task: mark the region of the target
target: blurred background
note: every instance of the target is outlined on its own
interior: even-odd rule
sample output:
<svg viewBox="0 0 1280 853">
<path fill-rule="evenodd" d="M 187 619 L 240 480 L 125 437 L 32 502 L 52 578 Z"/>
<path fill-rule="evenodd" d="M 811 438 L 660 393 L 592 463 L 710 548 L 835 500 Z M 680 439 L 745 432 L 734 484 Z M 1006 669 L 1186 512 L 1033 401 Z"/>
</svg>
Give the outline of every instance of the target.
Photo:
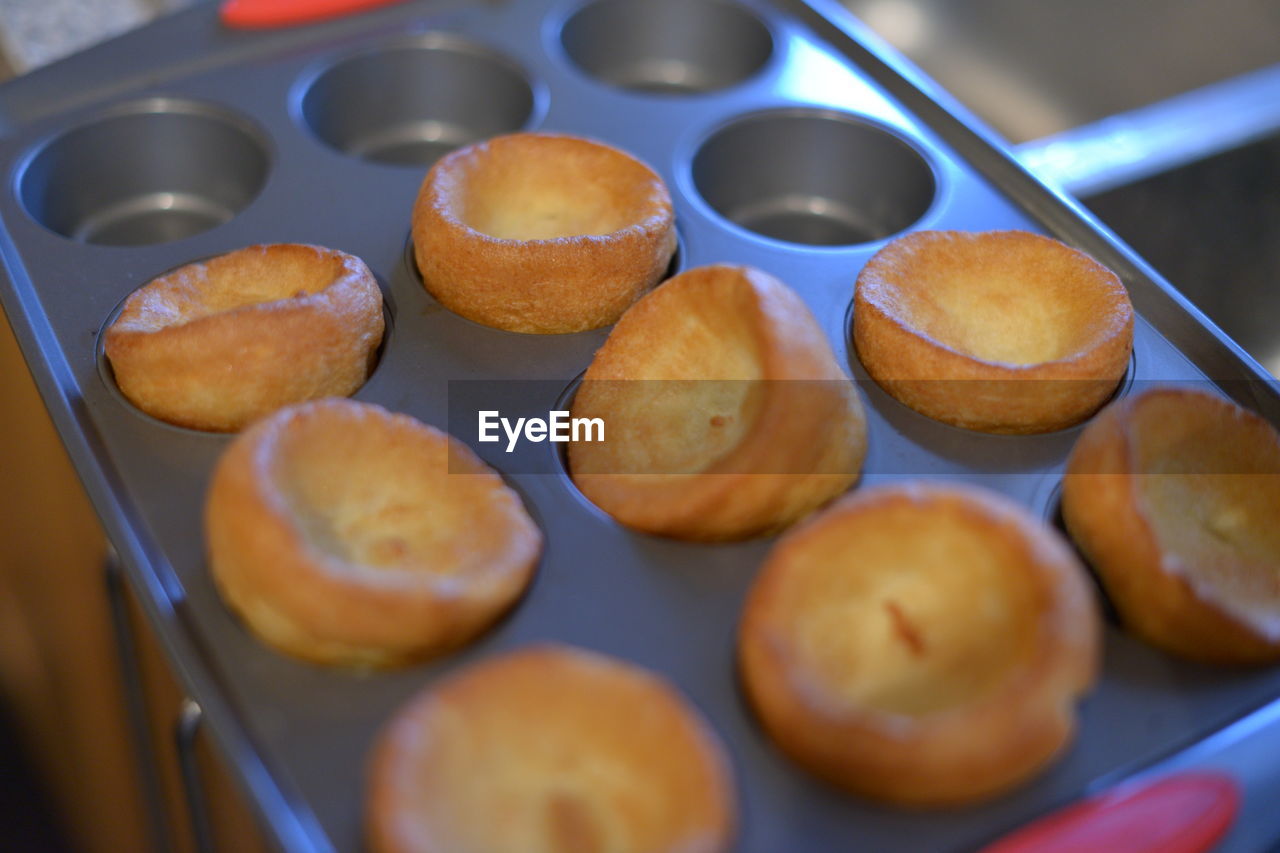
<svg viewBox="0 0 1280 853">
<path fill-rule="evenodd" d="M 873 32 L 901 51 L 1007 141 L 1025 165 L 1081 200 L 1274 374 L 1280 374 L 1280 2 L 1272 0 L 1079 0 L 1069 3 L 1028 0 L 844 0 Z M 103 539 L 6 326 L 0 336 L 0 397 L 5 413 L 0 449 L 0 849 L 13 852 L 193 849 L 182 798 L 173 724 L 181 715 L 182 695 L 133 604 L 111 581 Z M 0 0 L 0 79 L 22 74 L 184 6 L 193 0 Z M 251 851 L 261 844 L 251 816 L 206 744 L 195 752 L 220 850 Z M 123 666 L 111 639 L 113 617 L 125 624 L 137 666 Z M 151 726 L 132 729 L 125 705 L 130 695 L 141 695 Z"/>
<path fill-rule="evenodd" d="M 1274 0 L 1080 0 L 1068 3 L 1042 0 L 843 0 L 845 6 L 1010 142 L 1025 166 L 1078 198 L 1275 375 L 1280 375 L 1280 36 L 1280 4 Z"/>
<path fill-rule="evenodd" d="M 0 0 L 0 79 L 29 71 L 141 25 L 160 15 L 170 13 L 189 4 L 194 0 Z"/>
</svg>

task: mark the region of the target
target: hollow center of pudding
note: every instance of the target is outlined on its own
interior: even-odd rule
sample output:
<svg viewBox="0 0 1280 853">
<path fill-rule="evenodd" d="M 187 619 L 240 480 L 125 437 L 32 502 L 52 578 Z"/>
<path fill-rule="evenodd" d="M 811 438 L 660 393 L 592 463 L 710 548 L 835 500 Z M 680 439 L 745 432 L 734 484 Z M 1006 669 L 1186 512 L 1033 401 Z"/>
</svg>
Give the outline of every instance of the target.
<svg viewBox="0 0 1280 853">
<path fill-rule="evenodd" d="M 1053 295 L 1052 290 L 1023 276 L 1005 273 L 976 274 L 968 271 L 954 271 L 927 282 L 919 282 L 903 295 L 910 323 L 933 339 L 962 353 L 986 361 L 1018 365 L 1038 364 L 1066 358 L 1086 348 L 1093 334 L 1093 322 L 1088 313 Z"/>
<path fill-rule="evenodd" d="M 480 709 L 468 709 L 476 716 L 455 745 L 443 745 L 433 756 L 432 776 L 443 783 L 423 809 L 441 823 L 441 835 L 449 840 L 448 849 L 567 851 L 596 853 L 623 848 L 626 829 L 617 812 L 630 811 L 650 820 L 659 820 L 660 798 L 645 795 L 647 780 L 628 765 L 635 755 L 617 755 L 581 742 L 582 730 L 566 731 L 549 720 L 535 730 L 516 718 L 527 699 L 510 696 L 512 706 L 504 716 L 508 731 L 496 731 L 497 721 Z M 499 803 L 504 819 L 496 821 L 490 816 Z"/>
<path fill-rule="evenodd" d="M 696 286 L 684 286 L 678 293 L 654 292 L 640 321 L 616 332 L 609 351 L 592 370 L 574 401 L 573 416 L 601 417 L 607 425 L 605 444 L 576 443 L 572 458 L 575 473 L 642 474 L 692 474 L 703 471 L 740 444 L 756 419 L 762 401 L 764 376 L 755 316 L 758 310 L 751 290 L 728 276 L 708 276 Z"/>
<path fill-rule="evenodd" d="M 414 815 L 429 824 L 442 849 L 464 851 L 525 851 L 547 853 L 601 853 L 624 850 L 701 850 L 696 840 L 704 831 L 712 778 L 689 726 L 646 684 L 632 684 L 615 674 L 569 669 L 564 666 L 532 667 L 517 659 L 502 668 L 499 679 L 475 680 L 438 702 L 430 719 L 430 736 L 422 740 Z"/>
<path fill-rule="evenodd" d="M 1136 412 L 1136 421 L 1140 497 L 1165 557 L 1166 568 L 1187 578 L 1198 591 L 1272 638 L 1280 638 L 1280 446 L 1261 422 L 1239 420 L 1225 404 L 1192 408 L 1175 397 L 1156 394 L 1143 399 Z"/>
<path fill-rule="evenodd" d="M 998 241 L 988 246 L 977 240 L 955 242 L 911 256 L 886 283 L 888 296 L 903 321 L 934 340 L 958 352 L 983 361 L 1015 365 L 1031 365 L 1069 358 L 1092 347 L 1114 318 L 1119 295 L 1086 259 L 1065 247 L 1034 241 Z"/>
<path fill-rule="evenodd" d="M 371 419 L 357 425 L 310 422 L 282 441 L 283 455 L 275 479 L 291 508 L 295 522 L 309 543 L 346 563 L 371 568 L 453 575 L 481 570 L 499 560 L 506 541 L 499 533 L 505 529 L 494 500 L 495 480 L 488 474 L 450 473 L 447 441 L 404 428 L 390 428 Z"/>
<path fill-rule="evenodd" d="M 327 289 L 346 269 L 341 255 L 303 246 L 271 246 L 245 249 L 201 263 L 188 265 L 155 280 L 137 292 L 126 305 L 118 322 L 118 327 L 141 331 L 154 331 L 240 308 L 314 294 Z"/>
<path fill-rule="evenodd" d="M 1036 639 L 1037 592 L 1027 570 L 1025 551 L 986 521 L 979 523 L 950 508 L 895 505 L 858 515 L 840 526 L 830 525 L 801 557 L 801 581 L 791 593 L 796 598 L 782 610 L 798 616 L 794 630 L 803 667 L 825 694 L 846 705 L 902 715 L 923 715 L 976 701 L 989 694 L 1029 652 Z"/>
<path fill-rule="evenodd" d="M 616 152 L 575 141 L 542 138 L 523 142 L 495 141 L 464 165 L 460 202 L 455 211 L 461 221 L 474 230 L 495 238 L 522 241 L 547 240 L 574 236 L 607 235 L 639 223 L 653 215 L 652 199 L 655 187 L 652 175 L 641 165 Z"/>
</svg>

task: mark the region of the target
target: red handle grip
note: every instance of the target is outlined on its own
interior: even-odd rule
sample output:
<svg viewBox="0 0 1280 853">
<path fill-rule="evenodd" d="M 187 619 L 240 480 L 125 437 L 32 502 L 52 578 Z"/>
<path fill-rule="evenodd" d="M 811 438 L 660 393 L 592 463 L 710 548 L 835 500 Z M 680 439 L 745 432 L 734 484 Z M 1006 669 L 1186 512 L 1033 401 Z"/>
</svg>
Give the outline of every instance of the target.
<svg viewBox="0 0 1280 853">
<path fill-rule="evenodd" d="M 1223 773 L 1197 771 L 1177 774 L 1146 783 L 1121 786 L 1086 799 L 1032 822 L 982 849 L 981 853 L 1206 853 L 1227 833 L 1239 809 L 1241 796 L 1237 782 Z"/>
<path fill-rule="evenodd" d="M 287 27 L 353 14 L 393 3 L 400 0 L 225 0 L 220 8 L 220 18 L 223 24 L 229 27 L 241 29 L 255 29 Z"/>
</svg>

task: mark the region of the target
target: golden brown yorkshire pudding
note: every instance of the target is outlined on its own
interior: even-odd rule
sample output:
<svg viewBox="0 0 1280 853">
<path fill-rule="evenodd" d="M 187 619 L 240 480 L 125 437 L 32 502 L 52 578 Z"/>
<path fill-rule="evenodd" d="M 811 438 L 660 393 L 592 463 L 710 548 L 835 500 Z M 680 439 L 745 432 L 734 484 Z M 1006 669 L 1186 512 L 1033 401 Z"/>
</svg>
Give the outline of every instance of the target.
<svg viewBox="0 0 1280 853">
<path fill-rule="evenodd" d="M 1127 293 L 1116 275 L 1084 254 L 1047 237 L 1020 231 L 983 232 L 925 231 L 903 235 L 880 250 L 859 273 L 855 289 L 854 342 L 860 360 L 873 379 L 900 402 L 929 417 L 964 428 L 995 433 L 1037 433 L 1067 427 L 1088 417 L 1106 401 L 1126 372 L 1132 347 L 1133 313 Z"/>
<path fill-rule="evenodd" d="M 542 538 L 515 493 L 462 443 L 409 417 L 350 400 L 328 399 L 287 408 L 255 424 L 235 439 L 216 465 L 206 504 L 205 524 L 210 567 L 221 596 L 262 640 L 286 653 L 321 663 L 388 667 L 434 655 L 470 641 L 518 600 L 533 574 Z"/>
<path fill-rule="evenodd" d="M 326 396 L 345 396 L 357 390 L 367 378 L 384 331 L 381 293 L 372 275 L 360 258 L 334 250 L 299 243 L 251 246 L 170 272 L 144 285 L 128 297 L 120 314 L 104 333 L 104 349 L 121 392 L 142 411 L 171 423 L 202 430 L 232 431 L 281 406 Z"/>
<path fill-rule="evenodd" d="M 437 162 L 427 174 L 414 208 L 412 231 L 416 258 L 426 289 L 447 308 L 478 323 L 517 332 L 562 333 L 581 331 L 613 323 L 639 296 L 661 279 L 677 246 L 671 200 L 662 179 L 645 164 L 616 148 L 573 136 L 538 133 L 519 133 L 498 137 L 457 150 Z"/>
<path fill-rule="evenodd" d="M 616 853 L 724 853 L 731 845 L 736 817 L 735 797 L 727 764 L 717 737 L 686 701 L 662 679 L 632 664 L 571 647 L 546 645 L 510 653 L 469 666 L 425 690 L 388 723 L 375 746 L 370 767 L 367 818 L 369 849 L 375 853 L 565 853 L 593 851 Z"/>
<path fill-rule="evenodd" d="M 1280 436 L 1271 424 L 1219 396 L 1195 389 L 1157 388 L 1122 399 L 1104 410 L 1083 431 L 1070 457 L 1063 488 L 1062 511 L 1068 530 L 1095 568 L 1126 626 L 1146 641 L 1185 658 L 1222 663 L 1263 663 L 1280 661 Z"/>
<path fill-rule="evenodd" d="M 746 537 L 781 528 L 833 498 L 856 480 L 866 449 L 865 421 L 855 389 L 837 364 L 825 336 L 800 297 L 777 279 L 749 267 L 714 265 L 693 269 L 674 277 L 643 298 L 623 316 L 593 360 L 572 403 L 572 417 L 601 419 L 606 440 L 569 444 L 569 462 L 574 481 L 586 497 L 623 524 L 649 532 L 686 539 L 719 540 Z"/>
<path fill-rule="evenodd" d="M 1045 766 L 1071 739 L 1075 725 L 1074 703 L 1094 682 L 1100 643 L 1100 619 L 1086 573 L 1061 537 L 1008 500 L 980 489 L 918 483 L 866 489 L 848 496 L 783 537 L 772 550 L 748 597 L 737 644 L 745 691 L 769 734 L 788 755 L 817 775 L 851 791 L 904 805 L 939 806 L 975 801 L 1009 789 Z"/>
</svg>

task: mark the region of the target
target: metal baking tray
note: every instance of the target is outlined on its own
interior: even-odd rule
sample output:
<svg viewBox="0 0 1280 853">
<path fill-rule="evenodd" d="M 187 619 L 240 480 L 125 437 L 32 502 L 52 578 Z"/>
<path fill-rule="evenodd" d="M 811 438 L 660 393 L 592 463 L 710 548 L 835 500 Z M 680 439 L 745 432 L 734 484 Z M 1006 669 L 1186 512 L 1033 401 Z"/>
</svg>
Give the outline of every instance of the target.
<svg viewBox="0 0 1280 853">
<path fill-rule="evenodd" d="M 62 437 L 164 645 L 266 823 L 283 848 L 359 849 L 365 753 L 378 727 L 411 694 L 452 668 L 534 640 L 559 639 L 627 658 L 667 674 L 704 711 L 731 749 L 741 801 L 740 852 L 970 849 L 1051 808 L 1182 750 L 1280 696 L 1280 670 L 1215 670 L 1175 661 L 1108 625 L 1101 682 L 1083 703 L 1079 736 L 1066 755 L 1032 783 L 986 805 L 935 813 L 901 811 L 835 792 L 783 760 L 754 723 L 735 682 L 733 639 L 741 602 L 771 539 L 724 545 L 684 544 L 627 531 L 584 501 L 552 458 L 545 473 L 504 471 L 545 533 L 547 546 L 535 583 L 513 614 L 471 647 L 436 663 L 380 675 L 330 670 L 293 661 L 263 647 L 220 605 L 205 565 L 200 519 L 210 469 L 230 438 L 171 427 L 137 412 L 115 389 L 99 348 L 99 332 L 131 290 L 176 265 L 257 242 L 308 241 L 356 253 L 375 271 L 387 299 L 388 335 L 377 371 L 356 396 L 446 427 L 450 380 L 534 380 L 548 410 L 584 369 L 608 330 L 563 336 L 514 335 L 478 326 L 445 311 L 425 293 L 406 251 L 410 209 L 425 168 L 367 158 L 413 158 L 421 140 L 451 141 L 526 127 L 577 133 L 614 143 L 653 164 L 671 187 L 681 239 L 679 267 L 724 261 L 755 265 L 784 279 L 804 297 L 864 394 L 871 438 L 862 485 L 909 477 L 956 478 L 999 490 L 1052 520 L 1063 462 L 1080 428 L 1035 437 L 1000 437 L 963 432 L 916 416 L 870 383 L 847 345 L 853 282 L 864 261 L 893 233 L 909 228 L 1036 229 L 1077 245 L 1121 274 L 1139 311 L 1133 364 L 1120 394 L 1146 382 L 1207 382 L 1280 422 L 1280 389 L 1257 365 L 1084 212 L 1026 174 L 976 121 L 887 51 L 830 0 L 609 1 L 580 15 L 582 0 L 416 4 L 300 30 L 250 34 L 222 31 L 209 7 L 198 8 L 0 89 L 0 282 L 4 305 Z M 685 54 L 688 62 L 647 63 L 654 43 Z M 427 92 L 443 113 L 406 123 Z M 803 240 L 862 241 L 854 245 L 817 245 L 763 237 L 750 228 Z M 503 458 L 485 445 L 477 447 L 503 471 Z M 716 50 L 697 49 L 714 31 Z"/>
</svg>

